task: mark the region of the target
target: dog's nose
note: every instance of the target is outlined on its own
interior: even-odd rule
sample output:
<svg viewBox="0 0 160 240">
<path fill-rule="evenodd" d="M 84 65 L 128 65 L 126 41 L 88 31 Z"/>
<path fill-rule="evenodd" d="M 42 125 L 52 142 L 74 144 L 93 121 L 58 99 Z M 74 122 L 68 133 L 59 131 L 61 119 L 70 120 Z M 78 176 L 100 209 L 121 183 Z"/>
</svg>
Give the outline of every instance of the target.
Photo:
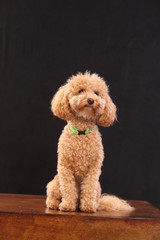
<svg viewBox="0 0 160 240">
<path fill-rule="evenodd" d="M 87 100 L 89 105 L 92 105 L 94 102 L 95 101 L 91 98 L 90 98 L 88 99 Z"/>
</svg>

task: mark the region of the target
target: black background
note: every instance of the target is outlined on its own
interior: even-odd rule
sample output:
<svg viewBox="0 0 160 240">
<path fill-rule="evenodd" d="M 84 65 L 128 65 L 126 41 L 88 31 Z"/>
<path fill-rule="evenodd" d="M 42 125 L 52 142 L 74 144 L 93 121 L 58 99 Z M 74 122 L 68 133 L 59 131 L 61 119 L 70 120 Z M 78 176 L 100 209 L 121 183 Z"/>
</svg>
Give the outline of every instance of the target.
<svg viewBox="0 0 160 240">
<path fill-rule="evenodd" d="M 160 86 L 160 6 L 159 1 L 130 1 L 126 0 L 120 1 L 92 1 L 61 0 L 55 1 L 34 0 L 0 1 L 0 192 L 35 194 L 45 194 L 45 184 L 56 174 L 57 155 L 57 142 L 65 122 L 52 116 L 50 109 L 50 102 L 53 95 L 61 84 L 65 82 L 67 78 L 79 71 L 89 70 L 103 76 L 109 85 L 112 98 L 118 109 L 118 121 L 112 128 L 99 128 L 102 134 L 105 151 L 105 159 L 102 171 L 101 182 L 104 192 L 112 193 L 127 199 L 142 199 L 147 200 L 160 207 L 160 180 L 159 143 L 160 134 L 159 130 L 160 110 L 159 106 L 160 100 L 159 90 Z"/>
</svg>

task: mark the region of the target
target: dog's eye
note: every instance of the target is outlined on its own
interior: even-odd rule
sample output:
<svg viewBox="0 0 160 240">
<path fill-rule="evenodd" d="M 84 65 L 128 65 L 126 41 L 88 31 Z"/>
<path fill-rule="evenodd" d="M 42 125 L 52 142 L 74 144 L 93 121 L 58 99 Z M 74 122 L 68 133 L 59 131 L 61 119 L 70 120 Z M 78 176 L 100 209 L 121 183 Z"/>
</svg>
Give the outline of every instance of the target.
<svg viewBox="0 0 160 240">
<path fill-rule="evenodd" d="M 99 96 L 99 94 L 96 90 L 94 93 Z"/>
<path fill-rule="evenodd" d="M 80 93 L 81 93 L 85 90 L 81 89 L 77 92 Z"/>
</svg>

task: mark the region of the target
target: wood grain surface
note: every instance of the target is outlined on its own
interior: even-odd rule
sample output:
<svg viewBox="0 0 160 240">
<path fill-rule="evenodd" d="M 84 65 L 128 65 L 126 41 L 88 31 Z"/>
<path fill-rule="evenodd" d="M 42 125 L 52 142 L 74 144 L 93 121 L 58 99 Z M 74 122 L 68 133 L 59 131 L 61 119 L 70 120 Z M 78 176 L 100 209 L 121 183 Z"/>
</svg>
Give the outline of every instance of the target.
<svg viewBox="0 0 160 240">
<path fill-rule="evenodd" d="M 10 194 L 0 194 L 0 240 L 13 240 L 18 239 L 23 240 L 49 240 L 53 239 L 57 240 L 62 239 L 68 240 L 77 239 L 84 239 L 91 240 L 89 239 L 121 240 L 160 240 L 160 210 L 156 208 L 147 202 L 143 201 L 127 201 L 136 208 L 134 212 L 130 213 L 124 211 L 114 212 L 99 211 L 95 213 L 69 212 L 63 212 L 47 209 L 45 205 L 45 196 L 20 195 Z"/>
</svg>

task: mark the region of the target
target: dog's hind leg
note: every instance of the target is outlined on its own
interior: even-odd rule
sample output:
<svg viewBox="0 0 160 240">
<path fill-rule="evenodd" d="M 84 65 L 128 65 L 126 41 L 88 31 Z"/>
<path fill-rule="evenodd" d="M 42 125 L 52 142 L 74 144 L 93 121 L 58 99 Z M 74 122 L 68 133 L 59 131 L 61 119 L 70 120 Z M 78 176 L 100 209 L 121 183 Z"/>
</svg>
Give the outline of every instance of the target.
<svg viewBox="0 0 160 240">
<path fill-rule="evenodd" d="M 97 189 L 96 202 L 96 209 L 98 209 L 100 201 L 101 193 L 101 186 L 99 181 L 98 184 Z"/>
<path fill-rule="evenodd" d="M 46 204 L 48 208 L 54 209 L 58 209 L 59 207 L 60 202 L 61 200 L 61 196 L 59 182 L 59 178 L 58 173 L 54 178 L 53 180 L 48 183 L 46 189 L 47 187 L 47 195 Z"/>
</svg>

